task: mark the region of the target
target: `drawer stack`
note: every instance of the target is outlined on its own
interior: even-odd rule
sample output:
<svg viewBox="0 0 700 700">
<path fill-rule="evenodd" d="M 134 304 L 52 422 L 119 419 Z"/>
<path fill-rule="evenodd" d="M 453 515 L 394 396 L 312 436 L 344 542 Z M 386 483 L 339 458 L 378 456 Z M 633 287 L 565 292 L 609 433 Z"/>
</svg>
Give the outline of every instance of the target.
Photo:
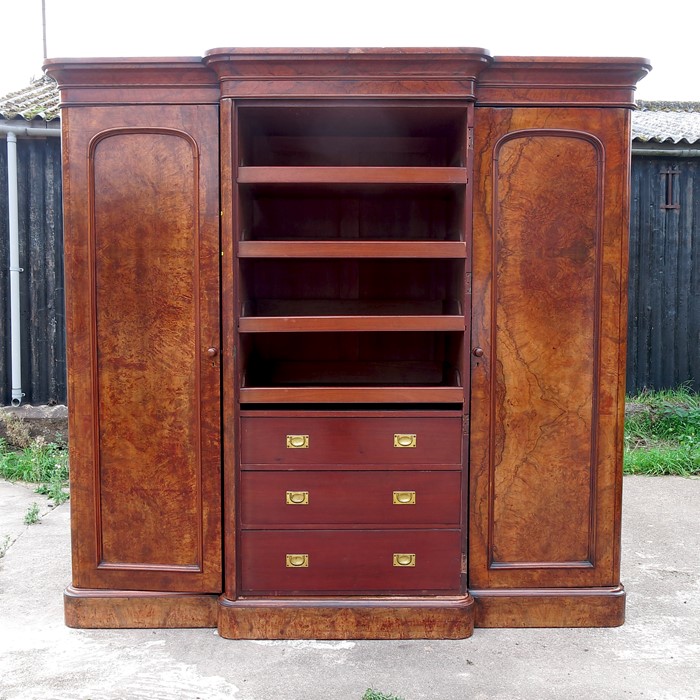
<svg viewBox="0 0 700 700">
<path fill-rule="evenodd" d="M 239 552 L 240 590 L 243 595 L 424 594 L 455 594 L 459 592 L 464 544 L 461 532 L 463 506 L 461 473 L 462 419 L 458 411 L 345 411 L 341 412 L 275 411 L 242 411 L 239 499 Z"/>
</svg>

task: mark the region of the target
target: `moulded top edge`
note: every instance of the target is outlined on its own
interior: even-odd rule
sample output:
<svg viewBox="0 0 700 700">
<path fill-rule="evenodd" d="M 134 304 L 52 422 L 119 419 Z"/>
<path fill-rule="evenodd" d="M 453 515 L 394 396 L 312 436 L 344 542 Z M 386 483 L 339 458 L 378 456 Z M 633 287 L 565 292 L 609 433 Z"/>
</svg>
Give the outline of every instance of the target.
<svg viewBox="0 0 700 700">
<path fill-rule="evenodd" d="M 187 56 L 183 57 L 64 57 L 48 58 L 43 61 L 43 69 L 54 67 L 68 66 L 78 68 L 84 67 L 89 68 L 102 65 L 113 65 L 123 67 L 131 65 L 137 67 L 145 64 L 150 66 L 157 65 L 201 65 L 203 59 L 198 56 Z"/>
<path fill-rule="evenodd" d="M 490 53 L 487 49 L 474 47 L 377 47 L 353 48 L 349 47 L 339 48 L 324 47 L 312 48 L 299 47 L 279 48 L 264 48 L 222 47 L 206 51 L 205 57 L 245 56 L 249 57 L 258 56 L 262 58 L 296 56 L 341 56 L 345 55 L 360 56 L 364 55 L 373 56 L 398 56 L 405 55 L 414 56 L 419 55 L 476 56 L 490 59 Z"/>
<path fill-rule="evenodd" d="M 602 66 L 627 65 L 632 65 L 651 68 L 651 63 L 648 58 L 640 57 L 615 57 L 593 56 L 494 56 L 492 61 L 496 64 L 502 63 L 521 64 L 525 65 L 534 63 L 545 64 L 572 64 L 580 66 L 582 65 L 599 64 Z"/>
</svg>

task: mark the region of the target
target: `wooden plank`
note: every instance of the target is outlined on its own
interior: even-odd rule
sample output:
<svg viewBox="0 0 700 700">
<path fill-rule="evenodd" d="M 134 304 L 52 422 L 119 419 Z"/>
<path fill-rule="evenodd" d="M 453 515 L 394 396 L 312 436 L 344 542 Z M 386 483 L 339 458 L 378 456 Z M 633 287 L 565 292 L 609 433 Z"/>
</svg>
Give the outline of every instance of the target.
<svg viewBox="0 0 700 700">
<path fill-rule="evenodd" d="M 467 184 L 467 168 L 455 167 L 309 167 L 248 166 L 238 168 L 238 184 L 269 183 L 312 184 L 354 184 L 373 183 L 402 184 L 406 183 L 427 184 Z"/>
<path fill-rule="evenodd" d="M 464 258 L 466 254 L 466 243 L 461 241 L 300 241 L 274 240 L 276 241 L 243 241 L 239 243 L 238 256 L 242 258 L 423 258 Z"/>
<path fill-rule="evenodd" d="M 283 598 L 250 600 L 241 599 L 234 601 L 223 598 L 219 600 L 219 633 L 223 638 L 238 639 L 460 639 L 471 636 L 473 629 L 473 600 L 470 596 L 456 597 L 434 596 L 427 597 L 373 598 L 352 596 L 344 598 L 319 598 L 315 599 Z"/>
<path fill-rule="evenodd" d="M 299 316 L 277 317 L 251 317 L 241 318 L 239 322 L 239 333 L 285 332 L 323 332 L 346 331 L 465 331 L 465 316 L 438 315 L 392 316 L 377 315 L 379 316 Z"/>
<path fill-rule="evenodd" d="M 401 387 L 243 387 L 239 390 L 241 403 L 408 403 L 448 403 L 461 404 L 464 399 L 462 387 L 421 387 L 403 386 Z"/>
</svg>

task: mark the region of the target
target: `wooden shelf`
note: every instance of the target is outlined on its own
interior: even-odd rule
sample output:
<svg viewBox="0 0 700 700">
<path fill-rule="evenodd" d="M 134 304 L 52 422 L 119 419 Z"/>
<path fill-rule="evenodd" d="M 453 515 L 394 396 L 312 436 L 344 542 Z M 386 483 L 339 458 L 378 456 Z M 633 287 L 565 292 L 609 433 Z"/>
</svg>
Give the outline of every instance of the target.
<svg viewBox="0 0 700 700">
<path fill-rule="evenodd" d="M 449 315 L 377 315 L 375 316 L 297 316 L 275 317 L 241 317 L 239 321 L 239 332 L 244 333 L 317 332 L 350 331 L 465 331 L 465 316 Z"/>
<path fill-rule="evenodd" d="M 238 168 L 237 180 L 239 184 L 409 184 L 467 184 L 467 169 L 462 167 L 332 167 L 320 166 L 298 167 L 262 166 L 247 166 Z"/>
<path fill-rule="evenodd" d="M 415 403 L 442 403 L 461 404 L 464 400 L 464 391 L 462 387 L 417 387 L 413 386 L 365 387 L 244 387 L 239 390 L 241 403 L 398 403 L 410 404 Z"/>
<path fill-rule="evenodd" d="M 348 240 L 299 241 L 275 240 L 273 241 L 241 241 L 238 246 L 238 257 L 243 258 L 409 258 L 458 259 L 466 257 L 466 243 L 462 241 L 386 241 Z"/>
</svg>

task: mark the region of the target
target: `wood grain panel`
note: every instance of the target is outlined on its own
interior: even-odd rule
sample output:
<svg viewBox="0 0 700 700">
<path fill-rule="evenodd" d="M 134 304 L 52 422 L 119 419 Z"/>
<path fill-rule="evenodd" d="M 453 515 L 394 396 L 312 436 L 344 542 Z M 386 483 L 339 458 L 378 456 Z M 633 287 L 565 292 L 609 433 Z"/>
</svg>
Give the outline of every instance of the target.
<svg viewBox="0 0 700 700">
<path fill-rule="evenodd" d="M 624 624 L 626 595 L 623 586 L 605 588 L 525 589 L 471 590 L 475 603 L 475 626 L 484 628 L 575 627 L 615 627 Z"/>
<path fill-rule="evenodd" d="M 609 586 L 619 585 L 619 542 L 621 463 L 621 434 L 618 421 L 623 400 L 624 308 L 628 187 L 628 143 L 617 135 L 628 131 L 627 110 L 558 109 L 477 109 L 475 129 L 475 171 L 481 173 L 474 186 L 473 345 L 484 350 L 472 359 L 470 462 L 470 587 L 484 589 L 514 587 Z"/>
<path fill-rule="evenodd" d="M 66 196 L 66 260 L 71 458 L 74 586 L 85 589 L 221 592 L 221 524 L 219 360 L 207 356 L 207 347 L 218 346 L 219 291 L 217 107 L 191 105 L 178 107 L 122 107 L 69 109 L 66 119 L 72 128 L 64 146 L 64 174 L 70 184 Z"/>
<path fill-rule="evenodd" d="M 216 627 L 217 617 L 217 595 L 174 593 L 154 591 L 136 591 L 84 590 L 68 587 L 64 594 L 65 622 L 68 627 L 82 629 L 105 629 L 114 628 L 123 629 L 170 628 L 209 628 Z"/>
<path fill-rule="evenodd" d="M 492 425 L 492 447 L 494 455 L 493 525 L 491 545 L 492 564 L 499 566 L 529 562 L 584 562 L 591 557 L 592 524 L 590 520 L 591 452 L 595 447 L 592 418 L 596 380 L 599 226 L 601 186 L 600 151 L 596 143 L 571 132 L 535 130 L 512 133 L 497 145 L 494 156 L 494 277 L 500 281 L 494 291 L 493 353 L 497 359 L 498 373 L 492 375 L 492 402 L 498 402 L 498 422 Z"/>
<path fill-rule="evenodd" d="M 197 248 L 192 234 L 198 217 L 198 167 L 196 145 L 182 133 L 132 130 L 107 135 L 93 145 L 94 239 L 95 248 L 97 377 L 99 383 L 101 555 L 102 564 L 201 566 L 201 515 L 199 511 L 197 457 L 190 446 L 199 442 L 197 412 Z M 131 536 L 125 537 L 123 527 L 128 522 Z M 134 408 L 138 406 L 138 421 L 134 420 Z"/>
<path fill-rule="evenodd" d="M 289 598 L 245 600 L 232 601 L 222 597 L 219 601 L 219 635 L 231 639 L 465 639 L 473 634 L 474 600 L 468 596 L 448 596 L 377 598 L 362 597 L 301 599 Z"/>
</svg>

